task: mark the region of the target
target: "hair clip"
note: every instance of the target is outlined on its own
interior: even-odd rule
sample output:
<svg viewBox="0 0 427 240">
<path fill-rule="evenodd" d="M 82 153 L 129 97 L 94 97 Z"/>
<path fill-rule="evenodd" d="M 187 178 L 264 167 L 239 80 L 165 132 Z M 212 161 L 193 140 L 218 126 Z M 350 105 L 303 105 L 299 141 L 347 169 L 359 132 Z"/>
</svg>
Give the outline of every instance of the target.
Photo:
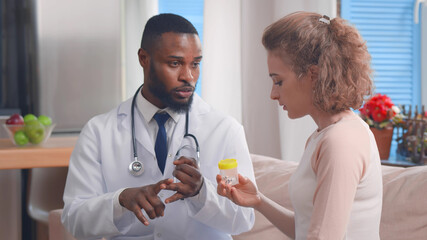
<svg viewBox="0 0 427 240">
<path fill-rule="evenodd" d="M 330 23 L 330 19 L 327 15 L 323 15 L 320 19 L 319 17 L 319 21 L 329 25 Z"/>
</svg>

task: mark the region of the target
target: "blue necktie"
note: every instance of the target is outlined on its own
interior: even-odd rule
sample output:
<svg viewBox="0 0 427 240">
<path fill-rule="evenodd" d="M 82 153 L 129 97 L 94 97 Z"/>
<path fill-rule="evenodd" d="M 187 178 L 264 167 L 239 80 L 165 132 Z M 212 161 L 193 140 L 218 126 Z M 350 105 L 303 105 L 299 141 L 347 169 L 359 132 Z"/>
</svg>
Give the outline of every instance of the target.
<svg viewBox="0 0 427 240">
<path fill-rule="evenodd" d="M 169 119 L 170 116 L 166 113 L 156 113 L 153 118 L 155 119 L 158 125 L 159 126 L 155 144 L 155 152 L 159 168 L 163 174 L 165 166 L 166 159 L 167 153 L 167 138 L 166 131 L 164 126 L 165 122 Z"/>
</svg>

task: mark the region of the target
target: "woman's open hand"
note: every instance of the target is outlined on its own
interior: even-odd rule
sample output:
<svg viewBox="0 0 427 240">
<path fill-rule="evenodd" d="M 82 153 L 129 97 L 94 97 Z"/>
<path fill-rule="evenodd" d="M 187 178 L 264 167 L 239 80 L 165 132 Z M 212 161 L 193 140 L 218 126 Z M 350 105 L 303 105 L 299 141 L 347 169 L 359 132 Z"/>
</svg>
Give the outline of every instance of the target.
<svg viewBox="0 0 427 240">
<path fill-rule="evenodd" d="M 248 207 L 253 207 L 261 202 L 261 198 L 256 187 L 254 183 L 249 180 L 248 178 L 244 177 L 239 174 L 239 183 L 233 186 L 225 184 L 221 177 L 221 175 L 217 175 L 216 179 L 218 184 L 217 189 L 217 193 L 220 195 L 228 198 L 236 204 L 241 206 Z"/>
</svg>

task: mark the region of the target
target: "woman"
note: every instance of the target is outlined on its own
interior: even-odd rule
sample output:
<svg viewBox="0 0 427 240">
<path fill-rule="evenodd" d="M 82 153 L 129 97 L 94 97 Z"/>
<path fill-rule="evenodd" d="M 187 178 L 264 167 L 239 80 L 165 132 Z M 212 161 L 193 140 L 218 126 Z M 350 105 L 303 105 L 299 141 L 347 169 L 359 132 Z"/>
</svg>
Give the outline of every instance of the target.
<svg viewBox="0 0 427 240">
<path fill-rule="evenodd" d="M 319 128 L 308 138 L 303 156 L 297 169 L 291 178 L 289 186 L 290 196 L 294 212 L 279 205 L 258 192 L 254 184 L 239 174 L 239 184 L 233 186 L 225 185 L 218 174 L 218 194 L 227 197 L 240 206 L 253 207 L 269 219 L 274 225 L 291 238 L 302 239 L 379 239 L 379 227 L 382 204 L 382 176 L 379 155 L 374 138 L 367 124 L 360 119 L 351 109 L 358 109 L 362 104 L 365 97 L 371 94 L 372 85 L 369 53 L 363 40 L 354 27 L 348 25 L 340 18 L 330 19 L 315 13 L 297 12 L 284 17 L 266 28 L 262 40 L 268 54 L 268 64 L 269 74 L 273 81 L 271 98 L 278 101 L 290 118 L 295 119 L 308 115 L 312 117 Z"/>
</svg>

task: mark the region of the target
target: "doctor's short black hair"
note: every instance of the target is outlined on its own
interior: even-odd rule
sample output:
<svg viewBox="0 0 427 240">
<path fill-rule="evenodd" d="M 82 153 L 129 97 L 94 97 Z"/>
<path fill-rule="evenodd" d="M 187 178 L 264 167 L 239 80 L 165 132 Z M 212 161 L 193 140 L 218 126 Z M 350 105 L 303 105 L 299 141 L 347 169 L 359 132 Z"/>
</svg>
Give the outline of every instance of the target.
<svg viewBox="0 0 427 240">
<path fill-rule="evenodd" d="M 149 52 L 160 37 L 164 33 L 170 32 L 179 33 L 194 34 L 199 35 L 196 29 L 190 21 L 181 16 L 174 14 L 169 13 L 160 14 L 152 17 L 147 21 L 142 37 L 141 44 L 141 48 Z"/>
</svg>

